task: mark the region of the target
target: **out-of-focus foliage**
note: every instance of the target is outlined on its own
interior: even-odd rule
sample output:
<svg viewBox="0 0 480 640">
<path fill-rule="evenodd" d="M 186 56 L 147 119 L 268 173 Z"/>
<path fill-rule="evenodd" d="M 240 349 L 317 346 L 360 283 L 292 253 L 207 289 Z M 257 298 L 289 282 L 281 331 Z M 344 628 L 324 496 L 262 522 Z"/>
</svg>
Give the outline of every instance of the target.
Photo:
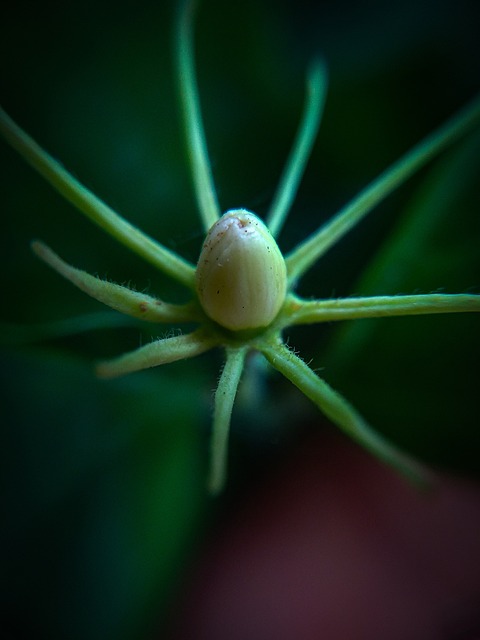
<svg viewBox="0 0 480 640">
<path fill-rule="evenodd" d="M 82 332 L 22 345 L 5 325 L 1 366 L 2 422 L 2 599 L 7 607 L 1 628 L 12 629 L 13 637 L 116 639 L 143 638 L 155 618 L 163 619 L 211 512 L 203 490 L 210 394 L 219 365 L 211 356 L 108 383 L 93 378 L 92 361 L 131 349 L 166 329 L 136 325 Z M 317 3 L 248 1 L 236 4 L 205 0 L 200 10 L 197 33 L 199 83 L 209 145 L 222 208 L 245 206 L 261 215 L 266 211 L 297 125 L 303 97 L 304 72 L 310 56 L 320 51 L 330 64 L 331 86 L 319 140 L 279 246 L 288 249 L 333 213 L 386 166 L 465 103 L 478 89 L 480 61 L 472 2 L 321 2 Z M 173 3 L 120 1 L 116 4 L 75 0 L 68 3 L 15 2 L 4 14 L 0 27 L 2 104 L 29 133 L 96 193 L 141 228 L 195 262 L 202 238 L 184 150 L 172 58 Z M 290 339 L 324 374 L 362 410 L 374 426 L 428 459 L 472 474 L 479 449 L 477 396 L 479 343 L 478 318 L 464 316 L 357 322 L 357 326 L 296 329 Z M 334 250 L 301 282 L 301 293 L 328 296 L 355 293 L 478 292 L 480 284 L 478 147 L 472 139 L 459 145 L 390 198 Z M 29 249 L 29 240 L 40 236 L 74 265 L 180 302 L 183 292 L 77 214 L 2 143 L 2 323 L 48 323 L 98 311 L 100 307 L 36 261 Z M 239 410 L 232 438 L 233 483 L 253 474 L 248 465 L 282 448 L 275 430 L 294 440 L 299 420 L 282 426 L 281 415 L 299 415 L 296 396 L 274 378 L 269 390 L 292 404 L 290 411 L 259 413 L 245 425 Z M 300 405 L 311 418 L 315 409 Z"/>
</svg>

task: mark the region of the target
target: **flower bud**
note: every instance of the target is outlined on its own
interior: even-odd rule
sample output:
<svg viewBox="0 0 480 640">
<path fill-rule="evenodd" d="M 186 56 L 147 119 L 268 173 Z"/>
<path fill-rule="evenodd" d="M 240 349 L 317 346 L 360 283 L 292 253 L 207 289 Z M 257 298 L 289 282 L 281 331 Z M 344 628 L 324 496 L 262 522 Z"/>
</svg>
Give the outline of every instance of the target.
<svg viewBox="0 0 480 640">
<path fill-rule="evenodd" d="M 196 286 L 201 305 L 208 316 L 224 327 L 233 330 L 255 329 L 268 326 L 277 315 L 285 300 L 287 279 L 285 261 L 275 240 L 264 223 L 254 214 L 243 209 L 235 209 L 227 212 L 212 226 L 205 240 L 196 269 Z"/>
</svg>

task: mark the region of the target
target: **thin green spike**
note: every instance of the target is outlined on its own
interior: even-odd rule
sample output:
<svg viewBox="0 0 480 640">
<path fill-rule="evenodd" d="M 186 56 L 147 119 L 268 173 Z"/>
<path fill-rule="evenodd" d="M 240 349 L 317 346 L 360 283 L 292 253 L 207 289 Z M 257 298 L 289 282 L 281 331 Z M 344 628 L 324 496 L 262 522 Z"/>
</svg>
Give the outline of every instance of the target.
<svg viewBox="0 0 480 640">
<path fill-rule="evenodd" d="M 373 430 L 357 411 L 351 406 L 349 402 L 333 389 L 322 379 L 318 377 L 310 367 L 283 344 L 260 345 L 259 349 L 272 365 L 306 395 L 309 399 L 313 401 L 328 418 L 348 435 L 372 453 L 389 465 L 395 468 L 417 484 L 425 486 L 429 484 L 429 474 L 421 465 Z"/>
<path fill-rule="evenodd" d="M 367 318 L 392 317 L 402 316 L 470 312 L 480 312 L 480 295 L 466 294 L 424 294 L 422 295 L 409 295 L 387 296 L 357 297 L 328 300 L 303 300 L 293 295 L 287 303 L 293 311 L 288 320 L 288 324 L 306 324 Z"/>
<path fill-rule="evenodd" d="M 305 107 L 292 149 L 288 158 L 270 209 L 266 221 L 271 233 L 275 238 L 279 234 L 295 197 L 316 137 L 322 117 L 325 102 L 328 80 L 327 68 L 323 60 L 315 59 L 307 75 Z"/>
<path fill-rule="evenodd" d="M 192 289 L 195 287 L 195 269 L 193 265 L 151 238 L 123 218 L 85 187 L 45 151 L 0 108 L 0 132 L 14 149 L 56 189 L 61 195 L 94 222 L 134 252 L 174 279 Z"/>
<path fill-rule="evenodd" d="M 150 322 L 177 322 L 199 320 L 198 306 L 192 302 L 182 305 L 167 303 L 159 299 L 107 280 L 103 280 L 68 264 L 47 246 L 41 242 L 35 240 L 31 246 L 35 254 L 61 275 L 90 296 L 121 313 Z"/>
<path fill-rule="evenodd" d="M 480 123 L 480 96 L 477 96 L 473 101 L 439 128 L 414 147 L 363 190 L 333 218 L 299 245 L 287 256 L 286 260 L 289 282 L 293 283 L 301 276 L 334 244 L 389 194 L 426 163 L 465 134 L 476 125 Z"/>
<path fill-rule="evenodd" d="M 238 386 L 243 369 L 247 349 L 243 348 L 238 349 L 226 348 L 227 359 L 215 394 L 215 406 L 213 428 L 211 442 L 211 465 L 208 485 L 209 491 L 213 494 L 218 494 L 224 487 L 227 471 L 228 437 L 232 410 Z"/>
<path fill-rule="evenodd" d="M 145 369 L 197 356 L 211 349 L 218 343 L 218 339 L 210 335 L 202 328 L 188 334 L 157 340 L 111 360 L 100 362 L 96 367 L 97 375 L 103 378 L 113 378 Z"/>
<path fill-rule="evenodd" d="M 197 201 L 206 233 L 221 216 L 221 210 L 218 202 L 209 160 L 201 113 L 198 91 L 195 75 L 195 70 L 193 50 L 193 19 L 197 4 L 195 0 L 185 0 L 180 10 L 176 40 L 177 63 L 179 75 L 181 103 L 186 133 L 188 151 Z"/>
</svg>

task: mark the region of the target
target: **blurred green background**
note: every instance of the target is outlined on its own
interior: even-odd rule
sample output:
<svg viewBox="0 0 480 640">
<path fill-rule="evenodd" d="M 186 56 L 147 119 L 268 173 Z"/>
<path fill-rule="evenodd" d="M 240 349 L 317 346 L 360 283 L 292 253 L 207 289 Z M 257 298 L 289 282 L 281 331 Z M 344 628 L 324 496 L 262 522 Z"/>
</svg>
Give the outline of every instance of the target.
<svg viewBox="0 0 480 640">
<path fill-rule="evenodd" d="M 36 260 L 29 248 L 30 239 L 41 238 L 71 264 L 177 302 L 185 299 L 183 290 L 117 244 L 68 205 L 4 144 L 0 144 L 2 191 L 2 436 L 1 625 L 13 638 L 140 639 L 164 627 L 190 564 L 201 554 L 203 537 L 216 526 L 224 509 L 234 509 L 237 498 L 253 491 L 270 464 L 283 456 L 319 414 L 286 383 L 273 375 L 261 407 L 238 407 L 232 427 L 230 484 L 225 497 L 212 502 L 204 491 L 212 393 L 222 361 L 218 353 L 110 382 L 96 380 L 91 363 L 133 348 L 170 330 L 117 318 Z M 262 215 L 267 209 L 297 126 L 303 100 L 305 70 L 311 56 L 320 52 L 330 65 L 331 84 L 320 136 L 280 244 L 286 251 L 330 216 L 390 163 L 464 104 L 478 91 L 480 72 L 474 1 L 443 0 L 351 2 L 245 1 L 237 4 L 204 0 L 197 22 L 197 66 L 207 137 L 222 209 L 244 206 Z M 193 196 L 179 112 L 172 54 L 175 2 L 77 0 L 66 3 L 17 2 L 4 11 L 0 27 L 2 106 L 43 146 L 98 195 L 136 225 L 194 262 L 203 238 Z M 290 331 L 290 342 L 382 432 L 436 466 L 477 477 L 480 448 L 478 399 L 480 342 L 477 317 L 465 314 L 314 327 Z M 479 131 L 444 154 L 393 195 L 317 265 L 300 284 L 300 293 L 313 296 L 480 291 Z M 83 317 L 76 329 L 62 321 Z M 90 321 L 101 328 L 85 332 Z"/>
</svg>

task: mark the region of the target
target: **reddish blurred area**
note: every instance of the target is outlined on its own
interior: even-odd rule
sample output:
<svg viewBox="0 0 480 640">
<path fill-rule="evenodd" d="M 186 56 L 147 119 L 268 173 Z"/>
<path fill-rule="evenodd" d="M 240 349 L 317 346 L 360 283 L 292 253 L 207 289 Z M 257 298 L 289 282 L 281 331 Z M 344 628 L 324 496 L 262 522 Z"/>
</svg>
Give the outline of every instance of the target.
<svg viewBox="0 0 480 640">
<path fill-rule="evenodd" d="M 340 437 L 320 435 L 312 437 L 252 495 L 228 517 L 225 525 L 215 532 L 207 552 L 191 577 L 186 596 L 175 613 L 174 640 L 269 640 L 353 640 L 382 639 L 397 640 L 479 639 L 480 635 L 480 486 L 469 481 L 440 475 L 433 491 L 420 492 L 359 448 Z"/>
</svg>

